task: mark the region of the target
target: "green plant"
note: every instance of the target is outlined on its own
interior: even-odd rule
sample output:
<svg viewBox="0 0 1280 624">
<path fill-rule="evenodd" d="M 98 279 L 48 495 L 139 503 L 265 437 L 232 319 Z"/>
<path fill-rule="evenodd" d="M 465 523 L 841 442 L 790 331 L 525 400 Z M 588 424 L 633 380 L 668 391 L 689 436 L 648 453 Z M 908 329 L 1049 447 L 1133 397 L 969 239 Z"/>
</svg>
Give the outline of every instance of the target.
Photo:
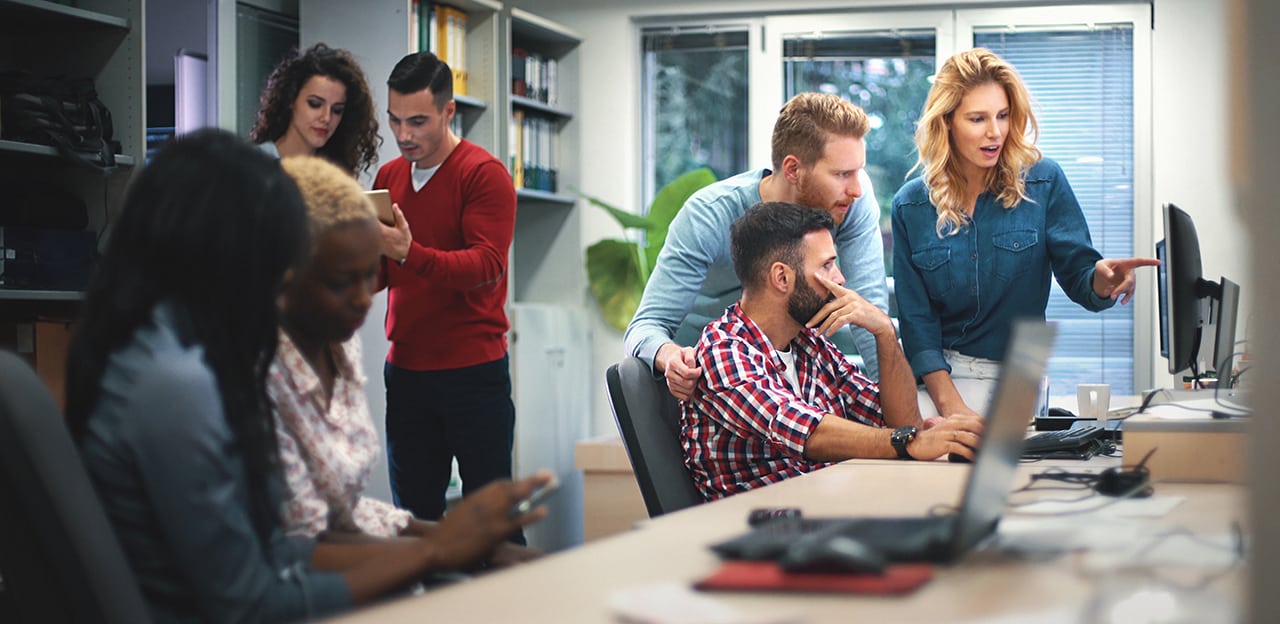
<svg viewBox="0 0 1280 624">
<path fill-rule="evenodd" d="M 688 198 L 698 190 L 716 181 L 715 175 L 708 168 L 702 168 L 684 174 L 666 185 L 656 195 L 646 214 L 642 216 L 615 207 L 597 198 L 580 193 L 585 199 L 609 213 L 624 229 L 625 238 L 602 239 L 586 249 L 585 262 L 591 291 L 606 321 L 620 331 L 624 331 L 634 316 L 658 254 L 664 244 L 670 223 Z"/>
</svg>

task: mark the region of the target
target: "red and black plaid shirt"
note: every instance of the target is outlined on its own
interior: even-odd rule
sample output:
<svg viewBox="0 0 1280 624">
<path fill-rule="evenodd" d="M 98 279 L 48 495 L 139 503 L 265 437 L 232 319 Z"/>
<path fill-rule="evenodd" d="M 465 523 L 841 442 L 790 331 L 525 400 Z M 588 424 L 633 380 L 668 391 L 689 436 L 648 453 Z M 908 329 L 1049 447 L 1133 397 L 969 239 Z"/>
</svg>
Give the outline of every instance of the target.
<svg viewBox="0 0 1280 624">
<path fill-rule="evenodd" d="M 825 413 L 872 426 L 883 426 L 878 385 L 861 374 L 830 341 L 812 329 L 804 329 L 791 343 L 801 392 L 794 390 L 783 374 L 784 365 L 764 334 L 735 304 L 705 329 L 697 346 L 697 359 L 704 372 L 691 401 L 682 402 L 681 437 L 687 464 L 702 495 L 711 500 L 766 485 L 829 465 L 831 462 L 810 462 L 803 453 L 807 439 Z"/>
</svg>

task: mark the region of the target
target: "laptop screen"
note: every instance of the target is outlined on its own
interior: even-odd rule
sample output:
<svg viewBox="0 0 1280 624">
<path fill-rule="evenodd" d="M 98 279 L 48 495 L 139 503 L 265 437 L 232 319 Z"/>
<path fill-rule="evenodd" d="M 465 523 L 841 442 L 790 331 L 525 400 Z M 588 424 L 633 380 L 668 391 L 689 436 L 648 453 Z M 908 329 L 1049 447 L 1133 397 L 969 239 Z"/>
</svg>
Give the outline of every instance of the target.
<svg viewBox="0 0 1280 624">
<path fill-rule="evenodd" d="M 972 548 L 981 540 L 994 531 L 1006 505 L 1025 439 L 1028 419 L 1038 399 L 1041 379 L 1051 353 L 1057 325 L 1028 320 L 1014 323 L 998 381 L 986 419 L 984 432 L 957 517 L 952 546 L 952 555 L 958 557 Z"/>
</svg>

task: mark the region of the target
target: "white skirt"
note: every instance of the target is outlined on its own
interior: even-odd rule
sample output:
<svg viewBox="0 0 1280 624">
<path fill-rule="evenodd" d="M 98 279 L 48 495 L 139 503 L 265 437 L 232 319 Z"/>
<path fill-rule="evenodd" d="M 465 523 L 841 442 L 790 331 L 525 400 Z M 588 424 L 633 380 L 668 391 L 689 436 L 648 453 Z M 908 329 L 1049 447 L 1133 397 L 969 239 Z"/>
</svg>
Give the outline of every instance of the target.
<svg viewBox="0 0 1280 624">
<path fill-rule="evenodd" d="M 967 406 L 985 418 L 1000 372 L 1001 364 L 993 360 L 968 356 L 953 350 L 943 350 L 944 357 L 952 369 L 951 376 L 954 385 Z M 940 416 L 927 390 L 922 385 L 918 391 L 919 406 L 922 418 Z"/>
</svg>

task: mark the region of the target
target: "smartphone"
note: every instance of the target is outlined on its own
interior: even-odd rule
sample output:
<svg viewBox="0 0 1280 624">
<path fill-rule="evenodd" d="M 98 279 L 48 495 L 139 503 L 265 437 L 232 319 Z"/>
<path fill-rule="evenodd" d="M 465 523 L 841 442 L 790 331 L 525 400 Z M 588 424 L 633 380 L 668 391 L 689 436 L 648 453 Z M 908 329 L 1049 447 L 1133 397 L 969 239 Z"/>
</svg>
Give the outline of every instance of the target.
<svg viewBox="0 0 1280 624">
<path fill-rule="evenodd" d="M 365 191 L 365 195 L 372 203 L 376 210 L 378 218 L 381 222 L 393 226 L 395 222 L 390 195 L 388 190 L 384 189 Z"/>
<path fill-rule="evenodd" d="M 533 511 L 539 505 L 549 498 L 558 488 L 559 484 L 558 479 L 554 475 L 551 480 L 543 486 L 536 489 L 526 498 L 521 500 L 514 505 L 510 512 L 510 517 L 518 517 Z"/>
</svg>

